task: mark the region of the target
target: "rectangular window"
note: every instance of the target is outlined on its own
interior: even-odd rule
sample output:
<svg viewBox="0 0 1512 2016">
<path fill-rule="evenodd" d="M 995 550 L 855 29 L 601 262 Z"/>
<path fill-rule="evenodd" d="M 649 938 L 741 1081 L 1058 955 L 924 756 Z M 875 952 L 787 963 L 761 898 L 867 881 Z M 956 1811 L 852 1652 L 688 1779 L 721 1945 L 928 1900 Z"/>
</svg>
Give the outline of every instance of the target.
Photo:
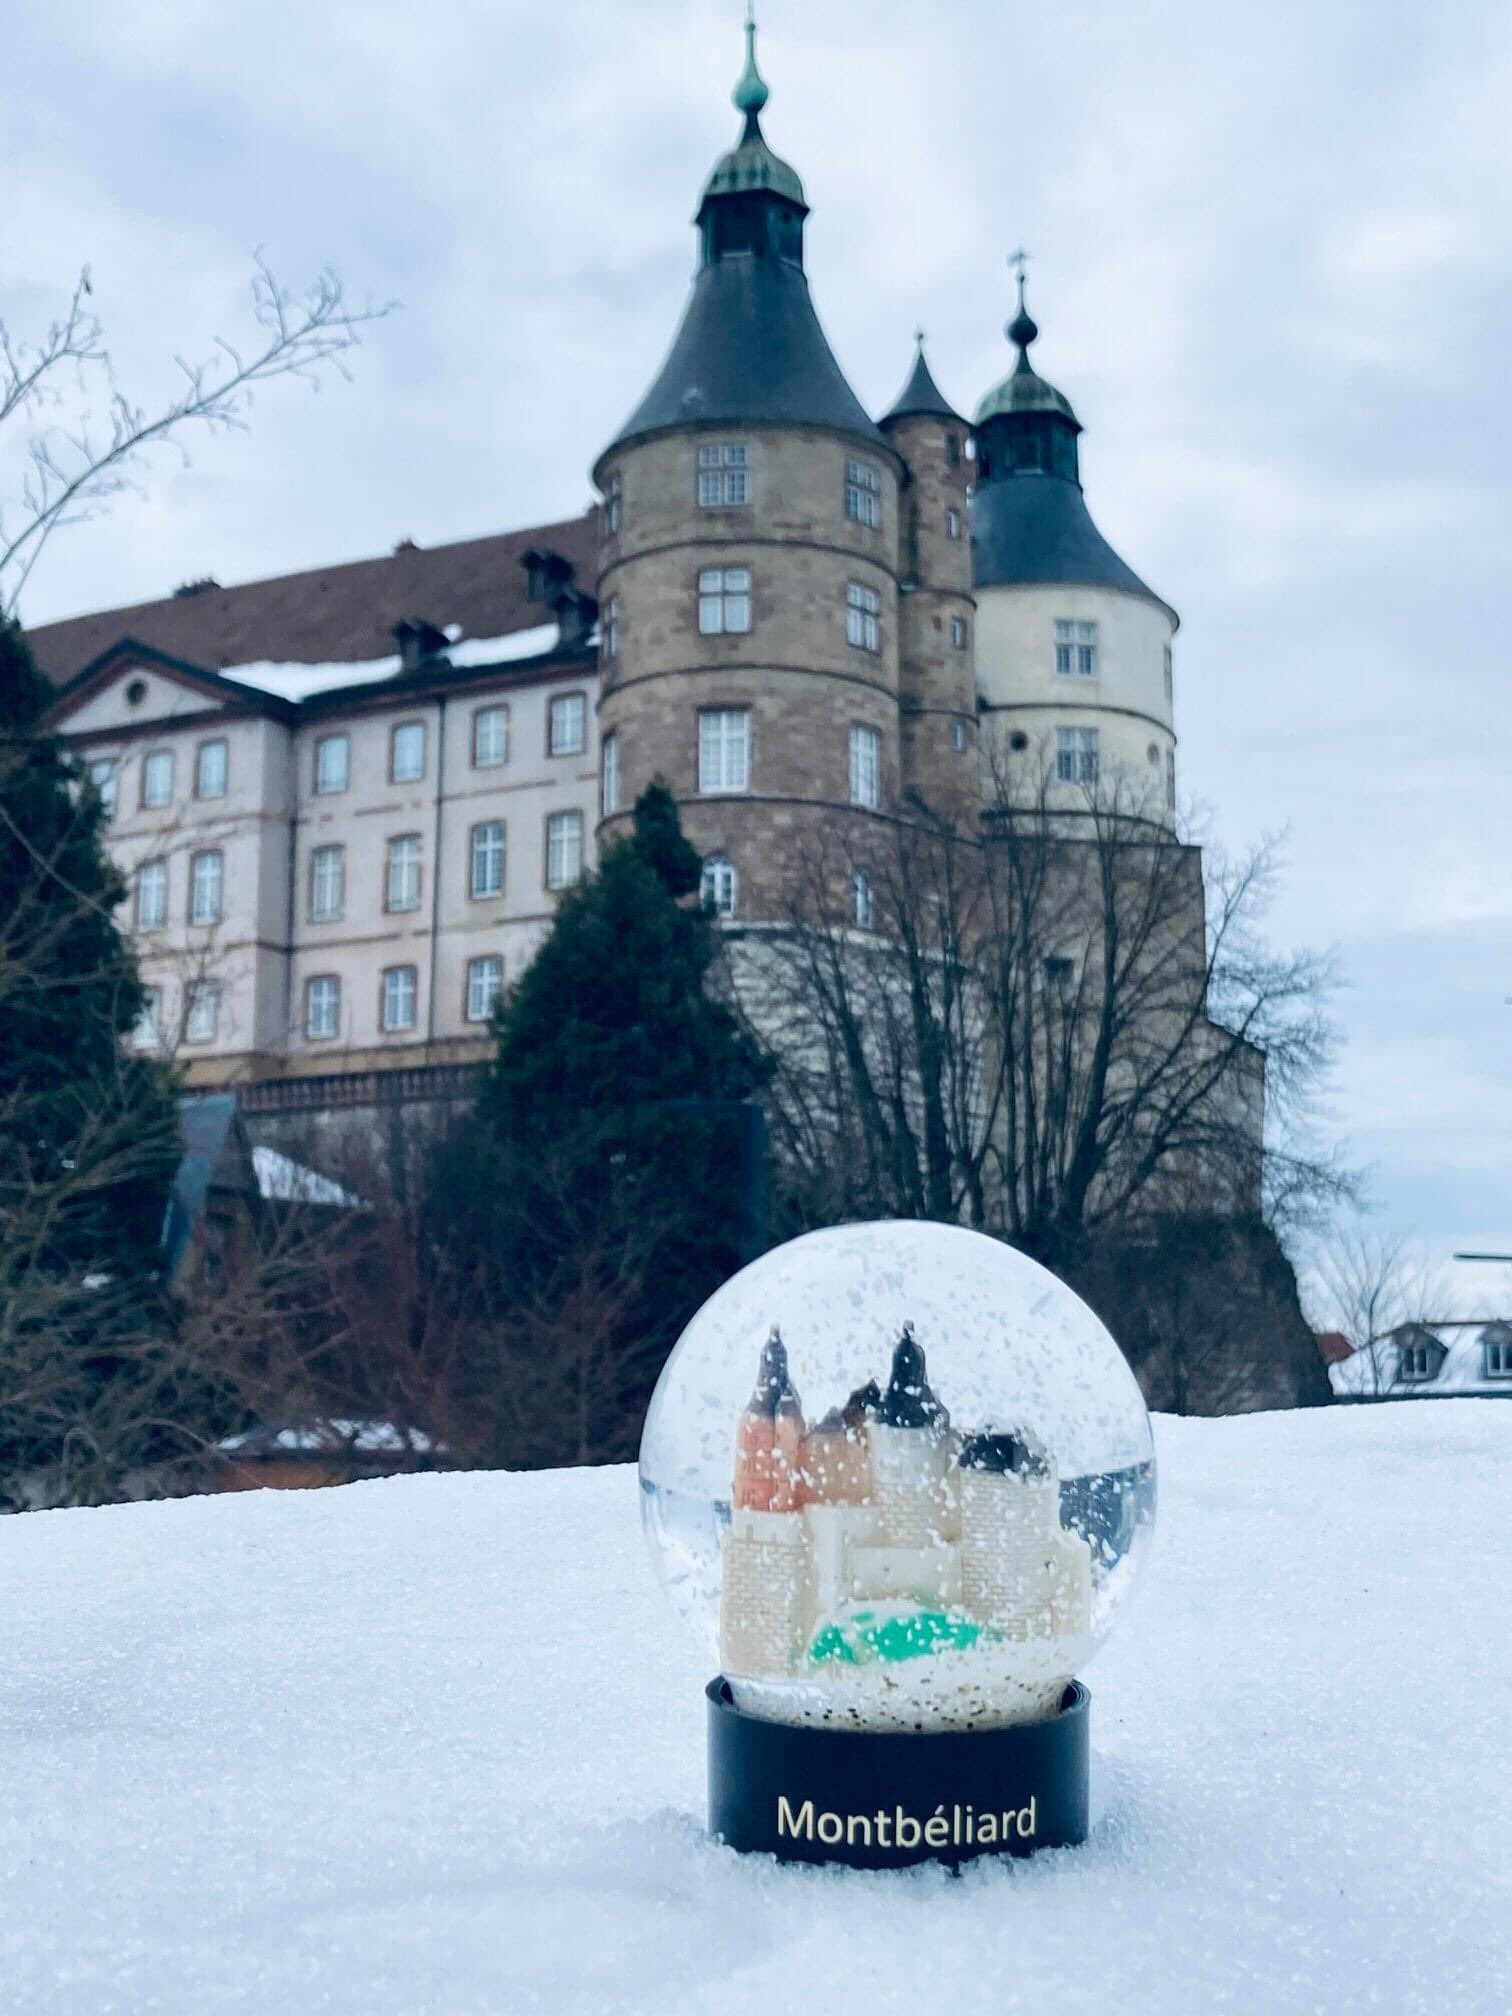
<svg viewBox="0 0 1512 2016">
<path fill-rule="evenodd" d="M 698 750 L 699 790 L 703 793 L 745 792 L 749 787 L 750 754 L 749 713 L 745 710 L 707 710 L 699 714 L 699 746 Z"/>
<path fill-rule="evenodd" d="M 322 737 L 317 741 L 315 751 L 314 791 L 319 795 L 341 792 L 348 788 L 350 763 L 350 738 L 344 733 Z"/>
<path fill-rule="evenodd" d="M 387 844 L 386 861 L 385 909 L 390 912 L 410 911 L 419 907 L 421 899 L 421 841 L 419 836 L 409 835 L 390 839 Z"/>
<path fill-rule="evenodd" d="M 319 976 L 308 979 L 306 989 L 305 1035 L 309 1040 L 327 1040 L 335 1038 L 339 1032 L 340 1010 L 340 979 L 334 976 Z"/>
<path fill-rule="evenodd" d="M 91 761 L 89 765 L 89 776 L 99 796 L 106 822 L 113 820 L 116 812 L 118 784 L 118 759 L 110 757 Z"/>
<path fill-rule="evenodd" d="M 494 897 L 503 893 L 505 874 L 505 826 L 503 821 L 489 821 L 473 827 L 471 837 L 470 894 L 475 898 Z"/>
<path fill-rule="evenodd" d="M 880 734 L 873 728 L 857 725 L 851 728 L 849 741 L 850 799 L 853 804 L 874 809 L 880 804 Z"/>
<path fill-rule="evenodd" d="M 557 695 L 551 700 L 549 709 L 548 752 L 552 757 L 582 753 L 586 737 L 586 699 L 582 693 Z"/>
<path fill-rule="evenodd" d="M 952 508 L 947 510 L 946 517 L 946 527 L 948 539 L 959 540 L 961 533 L 961 518 L 958 510 Z"/>
<path fill-rule="evenodd" d="M 1485 1373 L 1488 1378 L 1512 1378 L 1512 1341 L 1492 1339 L 1487 1339 L 1484 1344 L 1485 1358 Z"/>
<path fill-rule="evenodd" d="M 853 581 L 847 586 L 846 597 L 847 640 L 850 645 L 875 653 L 880 651 L 880 597 L 877 592 Z"/>
<path fill-rule="evenodd" d="M 213 1042 L 217 1034 L 220 999 L 220 986 L 213 982 L 192 983 L 187 990 L 184 1035 L 185 1042 L 197 1044 Z"/>
<path fill-rule="evenodd" d="M 881 523 L 881 481 L 879 468 L 865 462 L 850 458 L 846 465 L 845 512 L 847 518 L 871 528 L 879 528 Z"/>
<path fill-rule="evenodd" d="M 407 722 L 394 726 L 391 736 L 390 779 L 395 783 L 417 781 L 425 775 L 426 724 L 419 722 Z"/>
<path fill-rule="evenodd" d="M 144 988 L 142 1005 L 132 1032 L 132 1047 L 142 1050 L 156 1049 L 160 1042 L 162 999 L 161 989 L 155 987 Z"/>
<path fill-rule="evenodd" d="M 748 634 L 751 629 L 751 571 L 745 568 L 707 569 L 700 573 L 698 581 L 698 613 L 700 634 Z"/>
<path fill-rule="evenodd" d="M 496 767 L 507 762 L 509 751 L 509 710 L 507 706 L 499 705 L 479 709 L 473 715 L 472 759 L 474 767 Z"/>
<path fill-rule="evenodd" d="M 1098 623 L 1057 619 L 1054 624 L 1055 642 L 1055 667 L 1057 674 L 1095 677 L 1098 671 Z"/>
<path fill-rule="evenodd" d="M 1399 1351 L 1400 1377 L 1404 1380 L 1428 1380 L 1432 1375 L 1429 1346 L 1425 1343 L 1417 1342 L 1403 1345 Z"/>
<path fill-rule="evenodd" d="M 707 508 L 743 506 L 750 502 L 748 451 L 746 444 L 705 444 L 699 448 L 697 491 L 698 505 Z"/>
<path fill-rule="evenodd" d="M 859 928 L 869 930 L 873 928 L 874 918 L 874 899 L 869 876 L 862 869 L 853 872 L 852 883 L 854 921 Z"/>
<path fill-rule="evenodd" d="M 1176 802 L 1175 752 L 1169 749 L 1166 753 L 1166 790 L 1168 807 L 1174 809 Z"/>
<path fill-rule="evenodd" d="M 546 832 L 547 842 L 546 883 L 547 889 L 558 890 L 573 886 L 581 879 L 583 826 L 582 815 L 577 811 L 566 811 L 553 814 L 548 818 Z"/>
<path fill-rule="evenodd" d="M 965 649 L 968 641 L 968 628 L 966 619 L 959 616 L 952 616 L 950 620 L 950 638 L 953 648 Z"/>
<path fill-rule="evenodd" d="M 144 862 L 138 872 L 135 897 L 135 924 L 142 929 L 153 929 L 166 925 L 168 908 L 168 865 L 163 859 Z"/>
<path fill-rule="evenodd" d="M 470 1022 L 482 1022 L 490 1019 L 502 991 L 503 973 L 503 959 L 497 955 L 487 955 L 469 960 L 467 971 L 466 1019 Z"/>
<path fill-rule="evenodd" d="M 338 843 L 317 847 L 312 853 L 309 915 L 312 922 L 321 923 L 338 920 L 343 915 L 345 880 L 344 847 Z"/>
<path fill-rule="evenodd" d="M 622 619 L 622 605 L 619 597 L 613 595 L 604 605 L 601 620 L 601 654 L 606 659 L 617 659 L 620 654 Z"/>
<path fill-rule="evenodd" d="M 406 1031 L 415 1028 L 417 1003 L 417 970 L 412 964 L 388 969 L 382 974 L 381 1025 L 384 1032 Z"/>
<path fill-rule="evenodd" d="M 605 509 L 606 532 L 611 536 L 617 536 L 622 529 L 623 511 L 623 487 L 622 474 L 615 472 L 607 478 Z"/>
<path fill-rule="evenodd" d="M 218 849 L 194 854 L 191 861 L 191 887 L 190 924 L 203 925 L 218 922 L 222 916 L 223 888 L 223 855 Z"/>
<path fill-rule="evenodd" d="M 1169 703 L 1173 698 L 1173 658 L 1171 646 L 1167 645 L 1163 649 L 1163 669 L 1165 697 Z"/>
<path fill-rule="evenodd" d="M 1060 727 L 1056 729 L 1057 781 L 1095 786 L 1099 779 L 1099 731 L 1094 728 L 1072 728 Z"/>
<path fill-rule="evenodd" d="M 228 786 L 228 742 L 221 737 L 200 743 L 196 753 L 195 782 L 195 796 L 200 799 L 215 799 L 225 796 Z"/>
<path fill-rule="evenodd" d="M 946 440 L 946 454 L 947 464 L 952 467 L 959 466 L 961 459 L 961 446 L 959 438 L 951 433 Z"/>
<path fill-rule="evenodd" d="M 144 809 L 158 809 L 170 805 L 173 796 L 174 756 L 172 750 L 155 750 L 144 756 L 141 775 L 141 804 Z"/>
<path fill-rule="evenodd" d="M 611 733 L 603 739 L 601 754 L 601 811 L 606 817 L 618 811 L 620 798 L 619 757 L 618 733 Z"/>
</svg>

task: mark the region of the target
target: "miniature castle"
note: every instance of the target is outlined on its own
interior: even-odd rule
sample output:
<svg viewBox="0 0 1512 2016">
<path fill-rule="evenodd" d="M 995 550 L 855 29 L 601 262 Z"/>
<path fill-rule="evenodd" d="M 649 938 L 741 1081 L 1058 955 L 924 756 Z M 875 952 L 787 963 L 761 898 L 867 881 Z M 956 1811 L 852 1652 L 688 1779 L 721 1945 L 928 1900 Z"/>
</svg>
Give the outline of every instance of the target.
<svg viewBox="0 0 1512 2016">
<path fill-rule="evenodd" d="M 722 1537 L 720 1644 L 725 1673 L 750 1678 L 814 1677 L 871 1658 L 886 1660 L 988 1640 L 1022 1640 L 1086 1634 L 1091 1620 L 1091 1551 L 1085 1539 L 1061 1525 L 1057 1465 L 1038 1438 L 1021 1428 L 961 1435 L 928 1384 L 923 1352 L 906 1324 L 884 1392 L 872 1381 L 810 1427 L 806 1427 L 780 1335 L 774 1329 L 762 1352 L 756 1387 L 737 1427 L 730 1522 Z"/>
</svg>

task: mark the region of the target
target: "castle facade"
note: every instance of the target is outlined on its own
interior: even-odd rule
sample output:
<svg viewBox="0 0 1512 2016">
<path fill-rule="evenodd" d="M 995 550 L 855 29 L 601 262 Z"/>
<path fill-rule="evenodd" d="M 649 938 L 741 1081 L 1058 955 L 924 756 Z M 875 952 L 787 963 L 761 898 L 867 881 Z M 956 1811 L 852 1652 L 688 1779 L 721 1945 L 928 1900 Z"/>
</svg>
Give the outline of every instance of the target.
<svg viewBox="0 0 1512 2016">
<path fill-rule="evenodd" d="M 782 921 L 796 865 L 816 843 L 838 837 L 854 861 L 899 817 L 973 818 L 987 773 L 1046 777 L 1069 811 L 1114 780 L 1157 830 L 1174 823 L 1173 611 L 1116 556 L 1091 521 L 1080 482 L 1077 416 L 1029 360 L 1038 332 L 1020 297 L 1010 371 L 967 420 L 939 391 L 920 344 L 899 399 L 876 419 L 858 401 L 822 332 L 805 273 L 806 191 L 761 128 L 768 98 L 751 27 L 735 100 L 741 128 L 703 188 L 693 291 L 660 373 L 592 469 L 598 500 L 584 519 L 424 551 L 406 540 L 387 558 L 234 588 L 195 582 L 161 601 L 52 624 L 31 633 L 38 661 L 59 683 L 55 725 L 86 759 L 107 801 L 152 1007 L 137 1040 L 178 1054 L 192 1082 L 292 1087 L 480 1061 L 494 1003 L 531 957 L 560 897 L 626 827 L 637 794 L 655 777 L 669 782 L 705 866 L 705 896 L 733 929 Z M 849 895 L 858 931 L 874 928 L 874 894 L 859 868 Z"/>
</svg>

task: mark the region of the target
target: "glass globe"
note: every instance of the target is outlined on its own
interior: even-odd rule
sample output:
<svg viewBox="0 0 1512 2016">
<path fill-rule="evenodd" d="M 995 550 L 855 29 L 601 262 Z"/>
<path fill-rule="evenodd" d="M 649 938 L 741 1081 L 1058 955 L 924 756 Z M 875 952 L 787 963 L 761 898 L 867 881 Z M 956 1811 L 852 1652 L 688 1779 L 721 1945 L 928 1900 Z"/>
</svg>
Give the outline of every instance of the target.
<svg viewBox="0 0 1512 2016">
<path fill-rule="evenodd" d="M 763 1256 L 722 1286 L 689 1323 L 663 1370 L 649 1409 L 639 1456 L 643 1523 L 662 1587 L 724 1673 L 737 1707 L 770 1720 L 877 1729 L 992 1727 L 1049 1717 L 1102 1642 L 1138 1575 L 1153 1529 L 1157 1483 L 1149 1418 L 1135 1378 L 1108 1331 L 1071 1289 L 1014 1249 L 979 1233 L 935 1223 L 890 1221 L 811 1232 Z"/>
</svg>

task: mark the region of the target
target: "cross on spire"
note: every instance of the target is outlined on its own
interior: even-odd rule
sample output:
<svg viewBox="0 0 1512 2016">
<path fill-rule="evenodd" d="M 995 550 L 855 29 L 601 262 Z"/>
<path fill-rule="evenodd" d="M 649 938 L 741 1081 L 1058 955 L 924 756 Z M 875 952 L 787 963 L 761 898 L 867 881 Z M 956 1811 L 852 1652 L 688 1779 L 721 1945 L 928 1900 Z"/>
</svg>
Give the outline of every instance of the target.
<svg viewBox="0 0 1512 2016">
<path fill-rule="evenodd" d="M 1010 255 L 1007 262 L 1016 275 L 1019 295 L 1019 306 L 1023 308 L 1026 282 L 1026 266 L 1032 256 L 1022 247 Z"/>
</svg>

